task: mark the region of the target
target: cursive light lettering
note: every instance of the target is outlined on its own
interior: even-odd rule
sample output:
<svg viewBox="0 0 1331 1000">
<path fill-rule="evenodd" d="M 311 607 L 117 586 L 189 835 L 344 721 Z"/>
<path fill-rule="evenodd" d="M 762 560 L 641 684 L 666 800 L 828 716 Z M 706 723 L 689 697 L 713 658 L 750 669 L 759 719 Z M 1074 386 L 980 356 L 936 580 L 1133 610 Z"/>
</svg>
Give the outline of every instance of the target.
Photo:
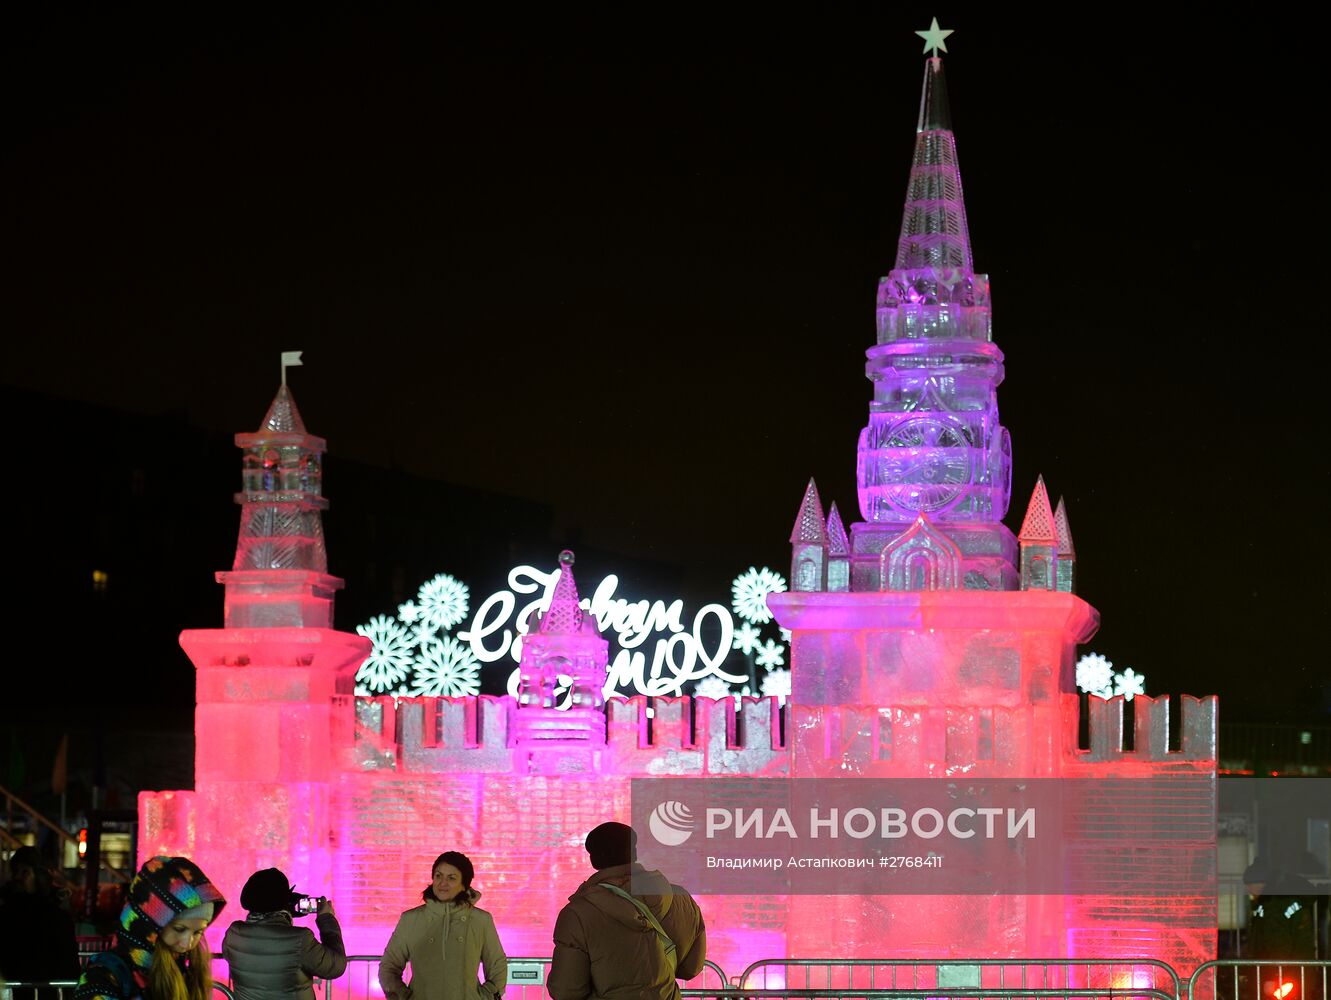
<svg viewBox="0 0 1331 1000">
<path fill-rule="evenodd" d="M 608 666 L 604 694 L 637 693 L 653 696 L 682 696 L 685 685 L 714 675 L 731 684 L 746 682 L 747 676 L 727 673 L 722 666 L 731 648 L 735 624 L 729 610 L 720 604 L 706 604 L 695 613 L 690 631 L 683 626 L 683 599 L 632 602 L 614 595 L 620 580 L 612 573 L 598 583 L 590 600 L 583 599 L 580 606 L 591 613 L 618 648 Z M 509 590 L 492 594 L 478 606 L 468 629 L 457 634 L 483 663 L 495 662 L 507 654 L 515 663 L 521 660 L 522 637 L 536 622 L 535 612 L 548 610 L 560 571 L 545 572 L 530 566 L 517 566 L 508 575 Z M 516 695 L 520 670 L 514 668 L 508 680 L 508 692 Z M 708 648 L 703 635 L 716 632 L 715 648 Z M 536 595 L 519 609 L 517 595 Z M 655 637 L 649 668 L 647 639 Z M 495 644 L 487 644 L 487 638 L 500 636 Z M 566 697 L 566 685 L 557 693 Z M 561 697 L 560 707 L 566 707 L 566 698 Z"/>
</svg>

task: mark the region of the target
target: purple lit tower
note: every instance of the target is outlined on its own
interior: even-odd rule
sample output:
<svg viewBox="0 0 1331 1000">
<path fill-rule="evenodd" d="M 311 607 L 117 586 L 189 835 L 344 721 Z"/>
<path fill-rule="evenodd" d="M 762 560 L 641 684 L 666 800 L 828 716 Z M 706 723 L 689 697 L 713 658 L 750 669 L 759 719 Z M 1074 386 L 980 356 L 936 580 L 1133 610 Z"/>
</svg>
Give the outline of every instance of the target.
<svg viewBox="0 0 1331 1000">
<path fill-rule="evenodd" d="M 895 264 L 879 285 L 876 342 L 867 352 L 866 373 L 874 388 L 867 425 L 860 434 L 856 477 L 862 521 L 851 526 L 849 550 L 835 509 L 825 523 L 816 485 L 806 487 L 792 536 L 791 592 L 768 597 L 778 622 L 793 632 L 789 771 L 795 778 L 1144 778 L 1175 774 L 1214 779 L 1216 700 L 1183 698 L 1182 747 L 1169 748 L 1168 700 L 1136 699 L 1134 750 L 1124 750 L 1124 700 L 1090 699 L 1090 750 L 1078 749 L 1079 699 L 1074 683 L 1075 647 L 1096 632 L 1099 614 L 1072 592 L 1074 552 L 1065 506 L 1053 511 L 1042 479 L 1037 483 L 1018 539 L 1002 522 L 1010 500 L 1011 448 L 999 419 L 996 390 L 1003 378 L 1003 354 L 992 341 L 989 279 L 974 270 L 941 60 L 926 61 L 917 135 Z M 1161 886 L 1162 896 L 1124 900 L 1055 896 L 829 896 L 791 909 L 786 925 L 788 954 L 914 957 L 1156 955 L 1187 969 L 1215 954 L 1214 899 Z M 1157 804 L 1142 800 L 1115 804 L 1126 834 L 1148 844 Z M 1214 824 L 1203 806 L 1187 815 L 1192 833 L 1190 861 L 1214 851 Z M 849 561 L 849 585 L 835 567 Z"/>
<path fill-rule="evenodd" d="M 961 183 L 940 58 L 927 61 L 915 150 L 894 269 L 879 283 L 876 345 L 867 352 L 866 374 L 875 387 L 868 423 L 859 437 L 857 472 L 859 506 L 865 521 L 852 526 L 852 588 L 858 591 L 956 589 L 1010 590 L 1016 587 L 1016 541 L 1001 521 L 1008 509 L 1011 485 L 1011 451 L 1008 433 L 999 422 L 996 391 L 1003 378 L 1003 354 L 992 341 L 988 276 L 974 272 Z"/>
</svg>

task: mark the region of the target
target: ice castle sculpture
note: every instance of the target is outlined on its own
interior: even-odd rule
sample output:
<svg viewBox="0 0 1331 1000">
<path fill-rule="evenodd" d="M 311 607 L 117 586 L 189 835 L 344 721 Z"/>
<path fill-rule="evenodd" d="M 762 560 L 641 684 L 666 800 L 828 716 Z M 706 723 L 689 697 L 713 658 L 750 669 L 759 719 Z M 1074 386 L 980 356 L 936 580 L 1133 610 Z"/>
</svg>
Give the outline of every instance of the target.
<svg viewBox="0 0 1331 1000">
<path fill-rule="evenodd" d="M 582 613 L 568 554 L 551 607 L 525 640 L 519 697 L 356 698 L 351 680 L 370 643 L 330 628 L 335 579 L 327 574 L 321 527 L 320 440 L 306 433 L 289 392 L 281 389 L 259 432 L 236 438 L 244 453 L 241 531 L 234 568 L 218 577 L 227 589 L 224 628 L 183 632 L 181 642 L 197 669 L 195 789 L 143 794 L 139 852 L 196 855 L 230 899 L 255 869 L 278 865 L 303 889 L 333 896 L 354 953 L 380 952 L 401 910 L 417 903 L 433 857 L 447 848 L 467 851 L 509 954 L 548 955 L 554 915 L 587 871 L 582 836 L 605 818 L 629 819 L 630 780 L 636 777 L 1095 778 L 1215 779 L 1216 700 L 1183 697 L 1179 746 L 1170 745 L 1170 701 L 1138 697 L 1127 734 L 1122 699 L 1089 699 L 1089 749 L 1078 747 L 1079 703 L 1073 678 L 1075 650 L 1098 626 L 1097 612 L 1073 592 L 1074 553 L 1066 510 L 1038 481 L 1017 538 L 1000 522 L 1009 505 L 1010 447 L 995 404 L 1003 358 L 991 338 L 988 282 L 974 272 L 940 60 L 929 59 L 897 264 L 880 286 L 877 342 L 867 353 L 873 400 L 857 458 L 861 521 L 847 529 L 834 503 L 826 513 L 813 482 L 803 494 L 791 540 L 793 590 L 768 599 L 780 623 L 792 631 L 792 695 L 784 717 L 776 699 L 598 698 L 607 650 L 591 616 Z M 1164 875 L 1157 896 L 949 896 L 705 897 L 712 957 L 732 972 L 761 957 L 1156 957 L 1185 971 L 1215 953 L 1215 901 Z M 1213 859 L 1216 833 L 1208 802 L 1179 794 L 1168 800 L 1170 827 L 1187 832 L 1179 871 Z M 1161 804 L 1107 793 L 1101 811 L 1124 829 L 1123 864 L 1151 845 Z M 572 712 L 560 714 L 554 703 L 567 686 Z"/>
</svg>

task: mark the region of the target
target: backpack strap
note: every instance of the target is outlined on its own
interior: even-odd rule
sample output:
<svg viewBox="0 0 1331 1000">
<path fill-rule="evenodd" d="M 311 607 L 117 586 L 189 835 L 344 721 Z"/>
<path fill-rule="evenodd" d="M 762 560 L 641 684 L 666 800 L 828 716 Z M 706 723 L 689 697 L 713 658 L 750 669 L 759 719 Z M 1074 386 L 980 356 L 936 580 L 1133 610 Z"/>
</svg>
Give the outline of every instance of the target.
<svg viewBox="0 0 1331 1000">
<path fill-rule="evenodd" d="M 643 902 L 619 886 L 609 883 L 600 883 L 598 885 L 627 900 L 635 906 L 658 936 L 662 944 L 672 977 L 677 967 L 677 949 L 675 944 L 666 932 L 657 918 Z"/>
</svg>

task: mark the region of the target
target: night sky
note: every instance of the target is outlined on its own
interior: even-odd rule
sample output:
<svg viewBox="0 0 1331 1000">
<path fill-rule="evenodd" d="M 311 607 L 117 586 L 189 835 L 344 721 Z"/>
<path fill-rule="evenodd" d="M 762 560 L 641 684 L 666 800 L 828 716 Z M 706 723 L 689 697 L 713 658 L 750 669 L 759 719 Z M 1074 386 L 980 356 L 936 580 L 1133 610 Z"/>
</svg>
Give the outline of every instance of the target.
<svg viewBox="0 0 1331 1000">
<path fill-rule="evenodd" d="M 1078 557 L 1079 590 L 1104 616 L 1091 648 L 1146 674 L 1150 693 L 1221 693 L 1223 711 L 1326 719 L 1327 463 L 1318 446 L 1327 371 L 1325 284 L 1324 86 L 1311 40 L 1241 19 L 1188 21 L 1178 14 L 1066 23 L 875 4 L 816 12 L 623 7 L 597 15 L 550 9 L 488 21 L 325 8 L 307 15 L 214 11 L 54 14 L 4 31 L 4 384 L 139 413 L 173 412 L 218 433 L 255 429 L 277 385 L 279 351 L 306 352 L 290 383 L 310 430 L 330 441 L 327 492 L 336 508 L 338 456 L 548 503 L 591 546 L 714 574 L 716 600 L 749 564 L 788 567 L 790 526 L 808 476 L 853 519 L 856 438 L 868 415 L 862 352 L 873 343 L 876 279 L 892 267 L 922 78 L 921 30 L 935 14 L 951 35 L 945 62 L 977 269 L 992 276 L 996 341 L 1007 357 L 998 403 L 1016 452 L 1009 526 L 1017 530 L 1037 472 L 1067 500 Z M 10 455 L 71 445 L 32 442 L 41 428 L 11 428 Z M 11 524 L 34 498 L 8 489 Z"/>
</svg>

